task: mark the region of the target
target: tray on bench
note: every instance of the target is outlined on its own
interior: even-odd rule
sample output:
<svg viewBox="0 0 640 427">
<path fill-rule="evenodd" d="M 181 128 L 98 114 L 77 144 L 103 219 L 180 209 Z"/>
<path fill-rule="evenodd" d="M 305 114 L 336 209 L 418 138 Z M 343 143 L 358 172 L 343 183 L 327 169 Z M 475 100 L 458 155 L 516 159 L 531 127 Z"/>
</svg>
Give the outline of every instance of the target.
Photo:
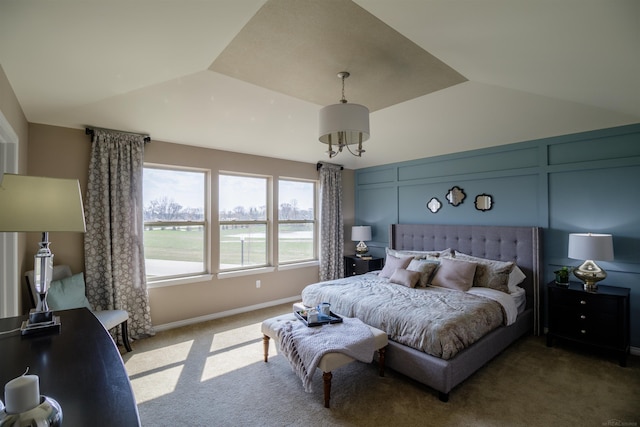
<svg viewBox="0 0 640 427">
<path fill-rule="evenodd" d="M 296 310 L 294 312 L 295 316 L 303 322 L 306 326 L 311 327 L 319 326 L 327 324 L 342 323 L 343 321 L 342 317 L 330 311 L 330 315 L 326 316 L 321 314 L 318 315 L 318 322 L 307 322 L 307 310 Z"/>
</svg>

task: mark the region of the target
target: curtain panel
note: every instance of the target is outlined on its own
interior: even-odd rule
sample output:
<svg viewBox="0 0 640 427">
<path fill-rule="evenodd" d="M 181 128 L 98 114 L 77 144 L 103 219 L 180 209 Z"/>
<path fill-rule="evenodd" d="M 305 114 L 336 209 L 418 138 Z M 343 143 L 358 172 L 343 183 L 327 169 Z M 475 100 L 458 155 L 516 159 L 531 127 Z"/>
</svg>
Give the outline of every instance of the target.
<svg viewBox="0 0 640 427">
<path fill-rule="evenodd" d="M 343 277 L 344 273 L 344 261 L 343 259 L 344 247 L 342 201 L 342 166 L 323 163 L 320 169 L 321 203 L 321 238 L 320 267 L 319 272 L 321 281 L 331 280 Z"/>
<path fill-rule="evenodd" d="M 142 216 L 143 208 L 142 187 L 144 136 L 96 129 L 93 133 L 85 209 L 86 229 L 84 242 L 85 254 L 85 277 L 87 289 L 87 297 L 96 310 L 111 309 L 122 309 L 129 313 L 129 332 L 133 339 L 153 334 L 147 290 L 144 254 Z M 121 332 L 118 328 L 116 340 L 122 342 Z"/>
</svg>

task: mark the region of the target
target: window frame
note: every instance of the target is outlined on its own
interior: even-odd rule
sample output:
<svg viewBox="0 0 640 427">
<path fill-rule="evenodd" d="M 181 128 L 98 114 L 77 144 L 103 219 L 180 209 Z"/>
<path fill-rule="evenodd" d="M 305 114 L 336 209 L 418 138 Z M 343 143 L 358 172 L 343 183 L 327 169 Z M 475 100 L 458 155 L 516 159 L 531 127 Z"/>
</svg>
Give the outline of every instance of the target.
<svg viewBox="0 0 640 427">
<path fill-rule="evenodd" d="M 144 221 L 144 214 L 143 217 L 143 235 L 148 226 L 156 226 L 169 227 L 174 226 L 178 227 L 199 226 L 203 226 L 203 264 L 203 271 L 197 272 L 190 272 L 181 274 L 162 276 L 149 277 L 145 272 L 146 280 L 149 287 L 159 287 L 198 282 L 204 280 L 210 280 L 212 276 L 211 271 L 211 174 L 211 169 L 184 166 L 144 162 L 143 169 L 153 169 L 180 172 L 191 172 L 203 174 L 203 221 Z M 145 263 L 146 261 L 146 250 L 145 252 Z M 143 183 L 143 193 L 144 191 L 144 181 Z"/>
<path fill-rule="evenodd" d="M 319 247 L 319 233 L 318 208 L 319 198 L 318 189 L 319 185 L 317 180 L 288 177 L 278 177 L 278 200 L 277 217 L 274 222 L 276 227 L 276 233 L 275 238 L 278 245 L 278 251 L 277 258 L 279 267 L 286 266 L 290 266 L 298 264 L 304 264 L 318 261 Z M 280 181 L 309 183 L 313 185 L 313 219 L 307 220 L 281 220 L 279 215 L 282 202 L 280 190 Z M 280 261 L 280 228 L 281 224 L 312 224 L 313 232 L 313 239 L 312 243 L 313 251 L 312 257 L 308 258 L 289 261 Z"/>
</svg>

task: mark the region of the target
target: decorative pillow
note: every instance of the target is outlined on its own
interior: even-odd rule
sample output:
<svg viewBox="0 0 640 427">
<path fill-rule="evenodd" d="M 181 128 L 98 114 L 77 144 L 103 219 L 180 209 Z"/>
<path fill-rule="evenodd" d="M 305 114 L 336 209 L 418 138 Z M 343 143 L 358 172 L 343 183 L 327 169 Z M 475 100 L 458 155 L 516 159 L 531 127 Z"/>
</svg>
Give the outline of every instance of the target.
<svg viewBox="0 0 640 427">
<path fill-rule="evenodd" d="M 391 255 L 399 258 L 410 256 L 416 259 L 432 259 L 436 260 L 442 257 L 451 257 L 453 253 L 452 249 L 449 248 L 441 251 L 425 251 L 403 250 L 399 250 L 391 249 L 387 247 L 385 250 L 387 255 Z"/>
<path fill-rule="evenodd" d="M 410 262 L 414 258 L 410 257 L 406 257 L 402 258 L 396 257 L 392 255 L 387 255 L 386 257 L 385 264 L 383 268 L 379 274 L 379 278 L 380 277 L 390 278 L 397 268 L 406 269 Z"/>
<path fill-rule="evenodd" d="M 47 296 L 47 302 L 51 310 L 62 310 L 85 307 L 91 310 L 92 308 L 86 297 L 84 277 L 83 273 L 78 273 L 70 277 L 52 281 Z"/>
<path fill-rule="evenodd" d="M 508 284 L 509 293 L 519 292 L 518 285 L 523 282 L 526 276 L 516 264 L 513 269 L 509 275 Z"/>
<path fill-rule="evenodd" d="M 509 279 L 509 275 L 515 266 L 515 262 L 508 262 L 486 259 L 472 256 L 456 251 L 455 252 L 455 258 L 463 260 L 475 262 L 478 264 L 473 282 L 473 286 L 490 288 L 507 293 L 509 293 L 508 283 Z"/>
<path fill-rule="evenodd" d="M 458 290 L 466 292 L 472 287 L 477 265 L 475 262 L 464 261 L 453 258 L 442 258 L 431 282 L 432 285 Z"/>
<path fill-rule="evenodd" d="M 429 281 L 433 273 L 439 265 L 439 261 L 431 260 L 426 260 L 422 259 L 418 260 L 414 259 L 408 264 L 407 270 L 415 271 L 420 273 L 419 287 L 426 287 L 429 283 Z"/>
<path fill-rule="evenodd" d="M 421 274 L 416 271 L 407 270 L 402 268 L 397 268 L 394 272 L 390 278 L 390 282 L 402 285 L 407 287 L 414 288 L 420 279 Z"/>
</svg>

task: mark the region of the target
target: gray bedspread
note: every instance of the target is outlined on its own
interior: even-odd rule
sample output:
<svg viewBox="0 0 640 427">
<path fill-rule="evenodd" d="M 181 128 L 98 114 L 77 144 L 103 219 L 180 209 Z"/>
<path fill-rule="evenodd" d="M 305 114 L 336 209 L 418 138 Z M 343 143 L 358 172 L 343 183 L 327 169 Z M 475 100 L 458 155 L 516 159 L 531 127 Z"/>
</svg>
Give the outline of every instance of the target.
<svg viewBox="0 0 640 427">
<path fill-rule="evenodd" d="M 367 324 L 387 332 L 389 339 L 443 359 L 450 359 L 460 351 L 472 344 L 487 333 L 505 323 L 505 318 L 502 307 L 497 301 L 459 291 L 433 287 L 423 288 L 410 288 L 391 283 L 385 278 L 370 273 L 363 275 L 309 285 L 302 292 L 303 303 L 308 306 L 315 306 L 322 302 L 329 302 L 334 313 L 349 317 L 355 317 Z"/>
</svg>

